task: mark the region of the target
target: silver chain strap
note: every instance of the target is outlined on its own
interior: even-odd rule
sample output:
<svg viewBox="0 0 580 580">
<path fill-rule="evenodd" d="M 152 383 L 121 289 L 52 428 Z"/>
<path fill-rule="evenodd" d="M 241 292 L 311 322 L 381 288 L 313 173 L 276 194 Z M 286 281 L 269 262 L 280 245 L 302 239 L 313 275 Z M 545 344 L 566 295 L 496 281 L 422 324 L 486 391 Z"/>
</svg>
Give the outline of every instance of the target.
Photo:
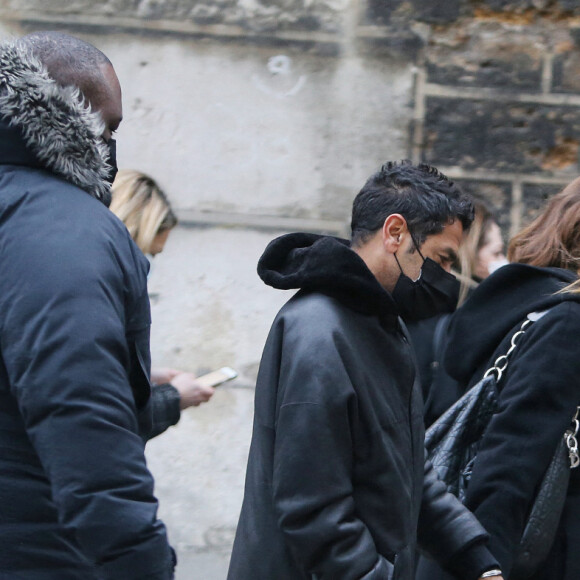
<svg viewBox="0 0 580 580">
<path fill-rule="evenodd" d="M 580 464 L 580 455 L 579 453 L 577 437 L 580 425 L 579 415 L 580 411 L 580 407 L 577 407 L 576 412 L 574 416 L 570 427 L 564 435 L 568 449 L 570 462 L 570 469 L 577 468 Z"/>
<path fill-rule="evenodd" d="M 520 328 L 512 337 L 510 346 L 506 354 L 499 356 L 494 363 L 494 366 L 487 370 L 484 375 L 484 378 L 489 376 L 495 372 L 497 376 L 496 377 L 497 382 L 500 381 L 508 365 L 509 359 L 515 349 L 520 338 L 524 333 L 528 325 L 532 323 L 532 320 L 526 319 L 522 324 Z"/>
<path fill-rule="evenodd" d="M 520 328 L 512 337 L 509 349 L 506 354 L 500 356 L 495 360 L 494 365 L 485 372 L 484 378 L 489 376 L 495 372 L 498 384 L 508 366 L 509 359 L 516 347 L 518 342 L 528 326 L 534 321 L 530 319 L 526 319 L 522 324 Z M 580 407 L 577 407 L 569 429 L 565 432 L 564 436 L 568 450 L 570 462 L 570 469 L 577 468 L 580 464 L 580 454 L 577 437 L 580 429 Z"/>
</svg>

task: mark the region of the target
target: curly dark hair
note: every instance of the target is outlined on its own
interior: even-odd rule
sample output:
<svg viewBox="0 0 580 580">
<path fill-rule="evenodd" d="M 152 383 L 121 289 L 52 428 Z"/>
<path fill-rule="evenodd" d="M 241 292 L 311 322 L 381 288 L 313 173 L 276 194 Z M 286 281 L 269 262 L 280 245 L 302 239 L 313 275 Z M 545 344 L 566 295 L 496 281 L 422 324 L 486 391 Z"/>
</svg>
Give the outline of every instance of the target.
<svg viewBox="0 0 580 580">
<path fill-rule="evenodd" d="M 428 236 L 441 232 L 446 225 L 459 219 L 464 229 L 468 231 L 474 216 L 474 207 L 471 198 L 462 192 L 450 179 L 433 167 L 423 163 L 416 165 L 407 159 L 399 162 L 388 161 L 380 169 L 369 178 L 353 202 L 351 226 L 351 240 L 353 246 L 359 246 L 363 244 L 382 227 L 386 218 L 391 214 L 398 213 L 404 217 L 415 242 L 420 247 Z"/>
</svg>

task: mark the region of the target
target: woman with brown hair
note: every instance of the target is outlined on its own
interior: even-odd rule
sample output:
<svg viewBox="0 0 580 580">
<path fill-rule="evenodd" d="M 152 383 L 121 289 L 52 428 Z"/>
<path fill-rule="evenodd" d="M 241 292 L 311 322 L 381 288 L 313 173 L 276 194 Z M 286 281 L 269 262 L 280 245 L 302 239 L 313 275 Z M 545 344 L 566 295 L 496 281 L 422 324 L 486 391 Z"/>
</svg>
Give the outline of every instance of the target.
<svg viewBox="0 0 580 580">
<path fill-rule="evenodd" d="M 534 320 L 521 336 L 499 386 L 500 391 L 497 409 L 481 441 L 464 502 L 475 514 L 490 534 L 489 548 L 499 560 L 505 579 L 518 580 L 511 572 L 528 513 L 543 475 L 580 402 L 580 297 L 578 275 L 580 267 L 580 177 L 550 200 L 537 218 L 511 241 L 508 252 L 510 263 L 482 282 L 463 307 L 454 314 L 449 330 L 449 341 L 444 359 L 447 371 L 464 385 L 474 384 L 499 355 L 507 352 L 511 338 L 527 318 Z M 572 470 L 567 497 L 557 532 L 547 558 L 530 580 L 579 580 L 580 574 L 580 470 Z M 423 580 L 439 580 L 447 576 L 427 562 L 422 562 L 416 578 Z"/>
</svg>

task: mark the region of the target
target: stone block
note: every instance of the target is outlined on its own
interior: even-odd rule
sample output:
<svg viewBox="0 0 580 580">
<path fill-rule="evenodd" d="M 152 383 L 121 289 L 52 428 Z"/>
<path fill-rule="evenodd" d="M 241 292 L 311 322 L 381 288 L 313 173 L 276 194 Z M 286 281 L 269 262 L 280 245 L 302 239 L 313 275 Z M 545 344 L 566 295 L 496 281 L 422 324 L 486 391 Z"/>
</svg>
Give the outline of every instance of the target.
<svg viewBox="0 0 580 580">
<path fill-rule="evenodd" d="M 497 221 L 506 239 L 509 235 L 512 200 L 511 195 L 511 183 L 507 182 L 499 182 L 481 181 L 462 179 L 453 179 L 463 191 L 473 196 L 484 200 L 494 212 Z"/>
<path fill-rule="evenodd" d="M 233 47 L 229 44 L 181 43 L 177 38 L 153 38 L 110 44 L 105 51 L 115 64 L 123 89 L 125 116 L 119 137 L 119 166 L 144 168 L 159 180 L 178 209 L 244 215 L 348 221 L 352 199 L 372 171 L 387 159 L 400 157 L 406 150 L 413 76 L 407 62 L 356 58 L 345 59 L 327 58 L 306 54 L 297 47 Z M 169 153 L 160 158 L 160 150 Z"/>
<path fill-rule="evenodd" d="M 565 93 L 580 93 L 580 49 L 571 52 L 559 54 L 555 56 L 553 64 L 553 77 L 552 90 L 556 92 Z"/>
<path fill-rule="evenodd" d="M 414 18 L 419 21 L 437 24 L 441 24 L 454 22 L 458 18 L 460 11 L 461 0 L 412 0 L 414 12 Z"/>
<path fill-rule="evenodd" d="M 435 165 L 452 165 L 470 169 L 487 169 L 501 171 L 534 172 L 578 172 L 578 155 L 580 143 L 580 109 L 572 106 L 552 106 L 536 104 L 508 103 L 499 104 L 493 101 L 476 101 L 459 99 L 431 97 L 427 99 L 425 126 L 424 158 Z"/>
<path fill-rule="evenodd" d="M 365 24 L 381 26 L 403 21 L 410 23 L 414 21 L 433 23 L 438 24 L 454 22 L 459 15 L 461 0 L 367 0 L 364 18 Z"/>
<path fill-rule="evenodd" d="M 524 184 L 523 191 L 522 227 L 524 227 L 536 218 L 540 211 L 544 206 L 547 200 L 562 190 L 568 184 L 564 182 L 561 184 Z"/>
<path fill-rule="evenodd" d="M 552 0 L 483 0 L 477 4 L 490 10 L 500 12 L 510 12 L 521 13 L 527 11 L 541 11 L 554 10 L 563 11 L 572 10 L 577 7 L 577 3 L 573 0 L 556 0 L 556 3 Z"/>
<path fill-rule="evenodd" d="M 175 580 L 191 580 L 196 578 L 206 580 L 224 580 L 227 576 L 230 557 L 231 545 L 229 550 L 225 552 L 201 551 L 182 549 L 178 548 L 178 564 L 176 570 Z"/>
<path fill-rule="evenodd" d="M 478 4 L 484 6 L 490 10 L 497 11 L 519 11 L 536 8 L 534 7 L 535 0 L 484 0 Z"/>
<path fill-rule="evenodd" d="M 426 52 L 426 68 L 429 81 L 440 84 L 475 87 L 490 87 L 511 90 L 523 90 L 527 92 L 537 92 L 541 91 L 543 45 L 533 32 L 520 33 L 498 29 L 492 34 L 485 28 L 473 27 L 466 31 L 454 30 L 438 35 Z"/>
<path fill-rule="evenodd" d="M 383 37 L 358 37 L 356 46 L 358 55 L 365 58 L 396 60 L 415 61 L 417 57 L 424 45 L 423 39 L 410 30 L 397 30 Z"/>
<path fill-rule="evenodd" d="M 556 4 L 561 10 L 569 13 L 573 15 L 576 15 L 580 14 L 580 6 L 577 0 L 558 0 Z"/>
<path fill-rule="evenodd" d="M 378 26 L 390 24 L 399 12 L 404 9 L 406 4 L 405 0 L 368 0 L 366 4 L 366 10 L 363 19 L 364 23 Z"/>
<path fill-rule="evenodd" d="M 580 14 L 580 7 L 576 0 L 483 0 L 477 3 L 470 2 L 475 5 L 475 12 L 479 15 L 489 16 L 491 13 L 495 13 L 500 19 L 515 22 L 531 22 L 535 16 L 541 16 L 560 19 Z M 517 16 L 524 17 L 524 20 L 519 20 Z"/>
</svg>

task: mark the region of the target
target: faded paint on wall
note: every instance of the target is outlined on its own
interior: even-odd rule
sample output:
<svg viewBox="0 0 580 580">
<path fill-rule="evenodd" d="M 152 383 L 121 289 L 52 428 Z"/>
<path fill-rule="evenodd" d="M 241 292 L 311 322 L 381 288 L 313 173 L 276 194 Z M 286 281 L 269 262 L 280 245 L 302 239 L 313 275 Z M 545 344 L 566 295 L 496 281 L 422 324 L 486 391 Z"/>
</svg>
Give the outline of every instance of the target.
<svg viewBox="0 0 580 580">
<path fill-rule="evenodd" d="M 267 288 L 256 275 L 256 262 L 269 241 L 286 230 L 268 224 L 271 218 L 294 218 L 306 228 L 314 218 L 333 225 L 335 233 L 346 233 L 352 199 L 367 178 L 385 159 L 406 157 L 413 75 L 412 65 L 399 60 L 387 63 L 354 55 L 342 58 L 308 54 L 294 47 L 241 46 L 180 38 L 79 32 L 81 36 L 102 49 L 114 63 L 123 88 L 124 120 L 117 135 L 119 167 L 143 170 L 160 181 L 180 215 L 242 215 L 240 227 L 179 225 L 172 233 L 163 254 L 154 258 L 150 286 L 152 301 L 152 355 L 154 364 L 201 373 L 227 364 L 237 369 L 241 378 L 220 388 L 210 403 L 185 412 L 179 424 L 147 445 L 148 463 L 154 475 L 161 513 L 179 555 L 178 579 L 222 580 L 225 575 L 241 501 L 253 411 L 253 390 L 260 356 L 270 325 L 279 307 L 293 294 Z M 243 216 L 263 219 L 257 229 L 243 226 Z M 13 25 L 5 31 L 21 32 Z"/>
</svg>

